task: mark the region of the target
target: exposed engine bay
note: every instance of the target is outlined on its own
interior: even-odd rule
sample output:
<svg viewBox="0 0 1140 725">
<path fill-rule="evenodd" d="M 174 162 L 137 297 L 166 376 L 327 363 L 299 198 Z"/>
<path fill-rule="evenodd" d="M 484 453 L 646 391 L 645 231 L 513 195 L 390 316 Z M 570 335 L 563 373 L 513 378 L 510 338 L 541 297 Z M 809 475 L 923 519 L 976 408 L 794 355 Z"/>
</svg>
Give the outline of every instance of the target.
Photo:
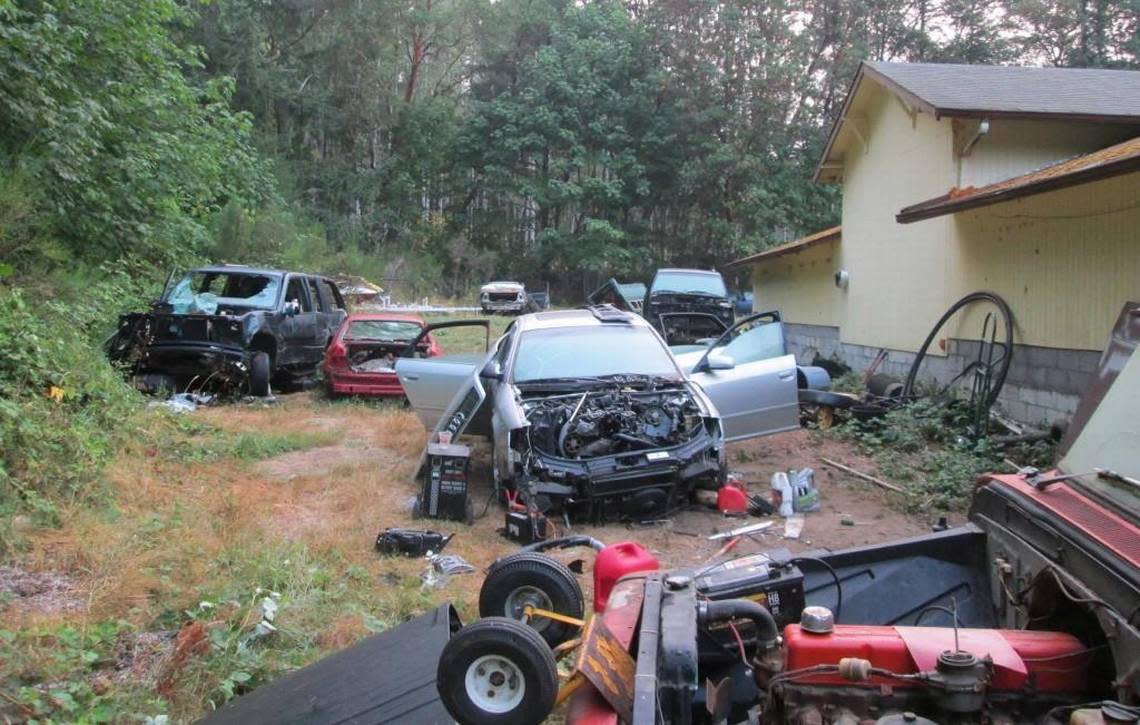
<svg viewBox="0 0 1140 725">
<path fill-rule="evenodd" d="M 526 399 L 522 403 L 523 412 L 530 424 L 530 444 L 547 455 L 571 459 L 587 459 L 601 456 L 671 447 L 689 441 L 702 429 L 703 421 L 700 409 L 689 392 L 682 388 L 663 391 L 612 390 Z"/>
<path fill-rule="evenodd" d="M 725 574 L 717 578 L 736 581 L 729 599 L 719 599 L 707 577 L 671 574 L 655 575 L 646 583 L 645 601 L 660 599 L 660 618 L 651 632 L 642 626 L 641 637 L 656 637 L 659 657 L 653 671 L 662 703 L 672 722 L 749 722 L 810 725 L 872 723 L 986 723 L 1067 722 L 1069 712 L 1091 701 L 1112 700 L 1113 675 L 1106 644 L 1084 626 L 1053 628 L 1059 621 L 1042 620 L 1042 629 L 997 629 L 973 627 L 836 624 L 833 612 L 825 606 L 802 606 L 802 596 L 788 598 L 802 578 L 795 566 L 774 563 L 767 576 Z M 926 609 L 943 610 L 952 625 L 958 617 L 954 609 L 938 606 Z M 1140 710 L 1112 702 L 1130 714 L 1133 723 Z"/>
</svg>

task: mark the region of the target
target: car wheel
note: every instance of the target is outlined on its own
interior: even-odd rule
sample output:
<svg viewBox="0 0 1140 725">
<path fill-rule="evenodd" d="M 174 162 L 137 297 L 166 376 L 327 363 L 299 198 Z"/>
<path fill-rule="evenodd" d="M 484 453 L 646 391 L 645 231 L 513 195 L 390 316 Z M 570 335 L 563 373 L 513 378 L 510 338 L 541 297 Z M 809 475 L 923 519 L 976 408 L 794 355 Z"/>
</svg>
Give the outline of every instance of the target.
<svg viewBox="0 0 1140 725">
<path fill-rule="evenodd" d="M 553 710 L 558 689 L 558 676 L 553 654 L 542 638 L 530 627 L 504 617 L 491 617 L 476 622 L 460 630 L 444 647 L 437 669 L 437 688 L 445 708 L 462 725 L 541 723 Z"/>
<path fill-rule="evenodd" d="M 252 395 L 258 397 L 268 397 L 271 393 L 270 383 L 271 373 L 271 362 L 268 354 L 264 352 L 256 352 L 251 359 L 249 371 L 249 388 Z"/>
<path fill-rule="evenodd" d="M 498 560 L 490 569 L 480 590 L 479 609 L 481 617 L 506 617 L 516 620 L 522 620 L 527 605 L 578 619 L 584 617 L 584 598 L 576 577 L 564 564 L 550 557 L 538 553 L 520 552 Z M 578 633 L 579 627 L 540 616 L 531 618 L 528 623 L 550 646 L 555 646 L 570 639 Z"/>
</svg>

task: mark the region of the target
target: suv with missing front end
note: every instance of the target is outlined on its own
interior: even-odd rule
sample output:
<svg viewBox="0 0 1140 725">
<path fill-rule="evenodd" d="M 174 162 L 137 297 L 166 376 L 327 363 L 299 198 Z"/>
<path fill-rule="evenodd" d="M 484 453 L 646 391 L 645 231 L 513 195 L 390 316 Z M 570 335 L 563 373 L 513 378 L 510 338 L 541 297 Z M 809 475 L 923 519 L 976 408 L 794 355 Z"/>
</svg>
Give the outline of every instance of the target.
<svg viewBox="0 0 1140 725">
<path fill-rule="evenodd" d="M 169 278 L 161 298 L 152 304 L 150 311 L 121 315 L 117 331 L 107 342 L 107 356 L 126 367 L 139 388 L 152 391 L 197 390 L 244 392 L 257 396 L 270 395 L 270 380 L 286 385 L 316 373 L 331 338 L 347 314 L 344 301 L 333 280 L 317 275 L 232 265 L 197 268 Z"/>
<path fill-rule="evenodd" d="M 658 269 L 643 301 L 642 313 L 654 328 L 658 330 L 669 344 L 692 344 L 719 336 L 734 324 L 734 308 L 721 275 L 714 271 L 691 269 Z"/>
</svg>

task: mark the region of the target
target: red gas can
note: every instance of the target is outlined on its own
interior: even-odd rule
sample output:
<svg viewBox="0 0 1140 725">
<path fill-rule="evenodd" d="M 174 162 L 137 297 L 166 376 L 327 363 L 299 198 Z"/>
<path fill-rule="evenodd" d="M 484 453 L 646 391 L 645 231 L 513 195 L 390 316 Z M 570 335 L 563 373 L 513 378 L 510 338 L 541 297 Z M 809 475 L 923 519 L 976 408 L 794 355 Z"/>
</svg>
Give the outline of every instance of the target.
<svg viewBox="0 0 1140 725">
<path fill-rule="evenodd" d="M 626 541 L 605 546 L 597 554 L 594 569 L 594 611 L 600 613 L 604 610 L 613 586 L 621 577 L 635 572 L 659 570 L 659 562 L 648 550 L 635 542 Z"/>
<path fill-rule="evenodd" d="M 736 514 L 747 513 L 749 509 L 749 501 L 747 492 L 742 488 L 730 482 L 718 490 L 717 501 L 717 509 L 723 514 Z"/>
</svg>

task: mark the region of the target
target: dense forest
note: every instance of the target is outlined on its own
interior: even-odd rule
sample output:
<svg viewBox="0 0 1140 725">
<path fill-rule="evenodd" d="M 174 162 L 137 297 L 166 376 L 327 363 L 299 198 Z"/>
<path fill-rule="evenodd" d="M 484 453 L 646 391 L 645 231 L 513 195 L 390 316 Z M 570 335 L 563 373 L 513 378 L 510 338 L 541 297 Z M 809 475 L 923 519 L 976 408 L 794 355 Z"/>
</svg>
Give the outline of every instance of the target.
<svg viewBox="0 0 1140 725">
<path fill-rule="evenodd" d="M 861 59 L 1134 67 L 1139 55 L 1137 0 L 877 0 L 568 2 L 564 0 L 216 0 L 206 3 L 172 0 L 6 0 L 0 3 L 0 242 L 6 273 L 136 259 L 158 266 L 198 258 L 292 264 L 381 278 L 405 293 L 459 295 L 490 275 L 552 283 L 571 295 L 605 275 L 642 276 L 657 263 L 711 266 L 744 252 L 831 224 L 837 219 L 837 191 L 810 183 L 810 170 Z"/>
<path fill-rule="evenodd" d="M 709 266 L 837 221 L 838 191 L 809 181 L 820 147 L 861 59 L 1134 67 L 1140 59 L 1139 0 L 774 0 L 588 0 L 0 0 L 0 388 L 0 504 L 52 510 L 51 497 L 80 489 L 109 454 L 112 438 L 138 403 L 97 351 L 119 312 L 146 304 L 171 266 L 202 261 L 259 263 L 365 275 L 403 296 L 463 297 L 492 275 L 551 285 L 562 301 L 577 301 L 589 286 L 610 275 L 642 279 L 658 263 Z"/>
</svg>

